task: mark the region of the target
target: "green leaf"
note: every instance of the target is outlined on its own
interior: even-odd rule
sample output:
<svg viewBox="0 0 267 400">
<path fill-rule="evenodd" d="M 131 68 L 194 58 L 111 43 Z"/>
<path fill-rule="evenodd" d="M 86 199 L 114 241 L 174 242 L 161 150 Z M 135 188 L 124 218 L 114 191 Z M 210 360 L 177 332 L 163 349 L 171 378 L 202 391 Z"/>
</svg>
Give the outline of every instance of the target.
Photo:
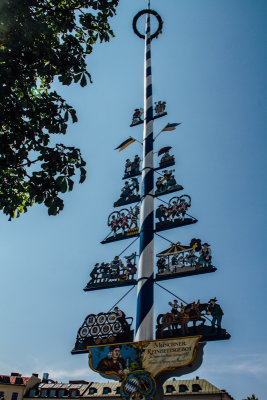
<svg viewBox="0 0 267 400">
<path fill-rule="evenodd" d="M 79 183 L 83 183 L 85 181 L 86 177 L 86 170 L 82 167 L 81 166 L 80 171 L 81 171 Z"/>
<path fill-rule="evenodd" d="M 52 205 L 52 206 L 48 208 L 48 214 L 50 215 L 54 215 L 54 216 L 58 214 L 58 211 L 56 205 Z"/>
<path fill-rule="evenodd" d="M 74 76 L 74 81 L 75 83 L 79 82 L 80 78 L 81 80 L 82 73 L 80 73 Z"/>
<path fill-rule="evenodd" d="M 68 183 L 69 191 L 72 191 L 73 190 L 74 182 L 72 179 L 68 178 Z"/>
<path fill-rule="evenodd" d="M 72 82 L 72 76 L 68 76 L 64 77 L 62 81 L 63 85 L 68 85 L 69 86 Z"/>
<path fill-rule="evenodd" d="M 87 85 L 87 80 L 85 75 L 84 73 L 80 82 L 80 84 L 83 88 L 84 87 Z"/>
<path fill-rule="evenodd" d="M 65 193 L 68 189 L 67 180 L 65 179 L 61 182 L 60 187 L 60 189 L 62 193 Z"/>
<path fill-rule="evenodd" d="M 54 199 L 51 197 L 47 198 L 44 202 L 44 203 L 47 207 L 51 207 L 53 205 Z"/>
<path fill-rule="evenodd" d="M 0 171 L 0 209 L 11 219 L 18 217 L 34 204 L 44 202 L 48 209 L 49 215 L 57 215 L 64 206 L 63 200 L 58 197 L 59 192 L 64 193 L 73 189 L 75 180 L 69 179 L 80 171 L 80 183 L 86 179 L 85 163 L 79 149 L 56 144 L 56 134 L 66 134 L 69 116 L 75 124 L 78 120 L 75 109 L 64 100 L 51 86 L 55 83 L 60 87 L 78 82 L 82 88 L 93 81 L 87 69 L 86 58 L 98 41 L 108 41 L 113 35 L 108 18 L 113 16 L 119 0 L 102 1 L 92 0 L 36 0 L 32 1 L 6 0 L 1 2 L 0 25 L 4 27 L 0 33 L 2 41 L 0 45 L 0 79 L 3 84 L 0 93 L 0 102 L 2 106 L 0 124 L 0 151 L 3 162 Z M 55 135 L 51 141 L 51 134 Z"/>
<path fill-rule="evenodd" d="M 72 119 L 73 123 L 77 122 L 78 120 L 76 113 L 77 112 L 73 109 L 71 109 L 70 112 Z"/>
</svg>

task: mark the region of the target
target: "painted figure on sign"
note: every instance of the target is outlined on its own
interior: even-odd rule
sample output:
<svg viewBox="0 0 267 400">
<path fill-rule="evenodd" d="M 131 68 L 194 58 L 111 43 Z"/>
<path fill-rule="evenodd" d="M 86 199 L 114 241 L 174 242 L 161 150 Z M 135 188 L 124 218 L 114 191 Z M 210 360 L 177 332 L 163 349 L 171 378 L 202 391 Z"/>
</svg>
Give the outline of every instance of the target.
<svg viewBox="0 0 267 400">
<path fill-rule="evenodd" d="M 191 249 L 187 255 L 186 255 L 185 259 L 186 263 L 187 263 L 192 267 L 196 265 L 196 261 L 197 257 L 195 254 L 195 252 L 192 248 L 192 251 Z"/>
<path fill-rule="evenodd" d="M 164 266 L 158 271 L 158 275 L 163 274 L 165 278 L 167 274 L 168 275 L 184 274 L 189 271 L 189 268 L 194 271 L 198 273 L 202 273 L 201 268 L 206 269 L 205 273 L 206 272 L 213 272 L 216 268 L 211 265 L 211 251 L 208 243 L 201 244 L 201 239 L 192 238 L 189 245 L 183 245 L 179 242 L 173 245 L 169 248 L 157 254 L 157 257 L 159 257 L 158 264 Z M 169 213 L 172 219 L 171 209 L 169 210 Z M 165 260 L 163 264 L 162 258 Z"/>
<path fill-rule="evenodd" d="M 166 146 L 162 148 L 158 151 L 158 156 L 161 156 L 162 154 L 162 157 L 159 163 L 161 168 L 169 166 L 174 165 L 174 156 L 169 154 L 170 149 L 172 149 L 172 147 L 170 146 Z"/>
<path fill-rule="evenodd" d="M 159 273 L 164 271 L 166 266 L 166 261 L 164 257 L 160 257 L 157 262 L 158 271 Z"/>
<path fill-rule="evenodd" d="M 100 271 L 102 278 L 101 280 L 104 282 L 107 282 L 110 278 L 110 269 L 109 265 L 111 264 L 102 262 L 100 266 Z"/>
<path fill-rule="evenodd" d="M 173 156 L 170 155 L 169 151 L 166 151 L 160 161 L 160 163 L 164 163 L 174 158 L 173 157 Z"/>
<path fill-rule="evenodd" d="M 166 185 L 168 189 L 171 186 L 176 185 L 176 181 L 174 177 L 173 172 L 175 172 L 175 170 L 169 170 L 171 171 L 165 170 L 163 171 L 164 177 L 165 182 L 166 180 Z"/>
<path fill-rule="evenodd" d="M 128 181 L 126 181 L 123 188 L 121 189 L 121 193 L 120 197 L 126 200 L 126 199 L 130 197 L 131 193 L 131 189 Z"/>
<path fill-rule="evenodd" d="M 169 191 L 174 189 L 176 186 L 177 185 L 176 180 L 173 174 L 173 172 L 176 170 L 169 170 L 171 171 L 165 170 L 163 172 L 163 177 L 159 177 L 156 182 L 156 186 L 157 188 L 156 193 L 161 193 Z"/>
<path fill-rule="evenodd" d="M 114 238 L 115 237 L 118 229 L 119 229 L 119 224 L 120 222 L 118 218 L 113 214 L 111 218 L 111 221 L 108 222 L 108 226 L 110 226 L 113 233 Z"/>
<path fill-rule="evenodd" d="M 133 330 L 131 330 L 131 325 L 133 321 L 133 317 L 125 317 L 125 314 L 117 308 L 114 308 L 114 311 L 105 312 L 101 312 L 97 314 L 90 314 L 86 316 L 82 325 L 78 331 L 75 346 L 72 352 L 74 353 L 86 350 L 86 347 L 92 345 L 92 346 L 115 342 L 128 342 L 133 340 Z"/>
<path fill-rule="evenodd" d="M 166 102 L 158 101 L 159 102 L 155 102 L 155 112 L 158 116 L 159 115 L 165 112 L 166 106 Z"/>
<path fill-rule="evenodd" d="M 134 235 L 138 235 L 138 218 L 140 210 L 137 204 L 134 208 L 130 207 L 130 209 L 124 208 L 119 211 L 115 211 L 111 213 L 108 217 L 107 225 L 111 228 L 111 231 L 105 239 L 100 243 L 105 243 L 111 241 L 115 241 L 123 239 Z M 135 199 L 138 197 L 137 202 L 141 197 L 134 195 Z"/>
<path fill-rule="evenodd" d="M 185 215 L 187 210 L 191 205 L 191 201 L 190 197 L 188 203 L 184 198 L 180 198 L 180 204 L 178 206 L 178 218 L 184 221 Z"/>
<path fill-rule="evenodd" d="M 158 177 L 156 183 L 156 187 L 158 192 L 160 192 L 164 191 L 163 177 L 162 179 L 162 177 Z"/>
<path fill-rule="evenodd" d="M 126 235 L 127 230 L 135 228 L 138 228 L 138 218 L 140 210 L 138 206 L 133 207 L 135 208 L 130 207 L 130 210 L 126 209 L 123 209 L 119 211 L 115 211 L 110 214 L 108 218 L 108 222 L 107 225 L 112 228 L 111 229 L 114 238 L 119 237 L 123 236 L 121 235 Z M 131 233 L 129 234 L 135 234 L 135 232 Z M 115 240 L 120 240 L 118 239 L 112 239 Z"/>
<path fill-rule="evenodd" d="M 135 191 L 137 196 L 139 192 L 139 183 L 137 178 L 131 178 L 131 186 L 130 184 L 131 194 L 135 195 L 134 194 Z"/>
<path fill-rule="evenodd" d="M 116 207 L 138 201 L 140 200 L 139 193 L 139 186 L 138 179 L 136 178 L 131 178 L 131 182 L 129 183 L 128 179 L 121 190 L 120 198 L 114 203 L 114 207 Z"/>
<path fill-rule="evenodd" d="M 135 155 L 134 159 L 131 163 L 130 159 L 127 159 L 125 164 L 124 177 L 125 178 L 129 178 L 140 174 L 140 162 L 141 160 L 139 156 L 137 155 Z"/>
<path fill-rule="evenodd" d="M 132 164 L 130 160 L 131 159 L 127 159 L 125 165 L 125 177 L 126 177 L 130 176 L 131 172 Z"/>
<path fill-rule="evenodd" d="M 203 265 L 204 266 L 209 266 L 211 263 L 211 258 L 212 260 L 210 245 L 208 243 L 204 243 L 202 246 L 201 250 L 199 251 L 200 255 L 199 260 L 198 259 L 199 264 Z"/>
<path fill-rule="evenodd" d="M 172 304 L 172 302 L 167 303 L 172 307 L 171 310 L 171 314 L 173 315 L 173 319 L 176 320 L 178 320 L 178 315 L 179 309 L 178 311 L 179 307 L 178 302 L 175 298 Z"/>
<path fill-rule="evenodd" d="M 137 227 L 139 212 L 140 214 L 140 210 L 138 206 L 133 207 L 135 208 L 130 207 L 130 224 L 129 228 L 132 228 L 132 226 Z"/>
<path fill-rule="evenodd" d="M 129 222 L 129 218 L 123 211 L 120 215 L 120 221 L 119 219 L 120 224 L 121 225 L 119 225 L 122 230 L 125 235 L 125 231 L 128 227 L 129 230 L 129 225 L 128 220 Z"/>
<path fill-rule="evenodd" d="M 134 279 L 134 276 L 137 270 L 136 265 L 136 255 L 137 257 L 136 251 L 129 256 L 127 256 L 123 257 L 127 260 L 125 269 L 127 277 L 127 280 L 130 276 L 130 279 Z"/>
<path fill-rule="evenodd" d="M 140 172 L 140 162 L 141 160 L 139 156 L 137 155 L 135 155 L 134 162 L 133 160 L 131 170 L 132 174 L 138 174 L 136 173 Z"/>
<path fill-rule="evenodd" d="M 114 312 L 118 315 L 117 320 L 117 321 L 121 323 L 122 328 L 124 331 L 128 331 L 130 328 L 130 327 L 127 321 L 126 322 L 126 318 L 125 313 L 116 306 L 115 308 L 114 306 Z"/>
<path fill-rule="evenodd" d="M 110 264 L 110 278 L 118 278 L 120 272 L 120 268 L 122 265 L 122 263 L 120 259 L 119 260 L 119 256 L 115 256 L 113 261 Z"/>
<path fill-rule="evenodd" d="M 107 373 L 115 372 L 123 378 L 129 371 L 125 368 L 126 364 L 125 360 L 121 357 L 121 345 L 114 345 L 109 347 L 109 352 L 106 357 L 99 361 L 97 368 L 100 372 Z"/>
<path fill-rule="evenodd" d="M 136 266 L 132 262 L 130 259 L 127 259 L 127 262 L 126 267 L 128 272 L 128 276 L 130 276 L 130 279 L 134 279 L 134 276 L 137 270 Z"/>
<path fill-rule="evenodd" d="M 175 180 L 174 174 L 170 174 L 168 177 L 167 183 L 168 189 L 171 189 L 172 187 L 176 186 L 177 182 L 176 184 L 176 178 Z M 173 171 L 174 173 L 174 170 Z"/>
<path fill-rule="evenodd" d="M 178 256 L 177 255 L 173 255 L 171 259 L 171 265 L 173 266 L 177 266 L 178 264 Z"/>
<path fill-rule="evenodd" d="M 197 335 L 203 335 L 202 340 L 216 340 L 229 339 L 230 337 L 226 330 L 221 328 L 221 323 L 223 312 L 219 304 L 216 304 L 217 300 L 216 298 L 210 299 L 208 303 L 201 303 L 200 300 L 191 302 L 192 303 L 178 305 L 177 300 L 167 303 L 172 307 L 170 312 L 163 314 L 159 314 L 157 318 L 157 327 L 156 338 L 169 337 L 173 337 L 174 335 L 177 337 Z M 206 325 L 207 319 L 206 315 L 211 315 L 212 317 L 211 327 Z M 219 328 L 215 332 L 215 324 Z"/>
<path fill-rule="evenodd" d="M 168 211 L 162 204 L 157 208 L 156 213 L 156 218 L 158 218 L 160 222 L 166 222 L 168 218 Z"/>
<path fill-rule="evenodd" d="M 170 268 L 170 272 L 176 272 L 178 268 L 180 268 L 184 267 L 184 257 L 183 255 L 179 257 L 177 256 L 179 255 L 173 255 L 172 259 L 171 260 Z"/>
<path fill-rule="evenodd" d="M 170 217 L 170 219 L 173 223 L 176 215 L 177 217 L 178 211 L 178 202 L 174 200 L 168 207 L 168 213 Z"/>
<path fill-rule="evenodd" d="M 144 111 L 143 108 L 138 108 L 140 109 L 135 109 L 133 115 L 132 120 L 132 124 L 139 123 L 137 122 L 142 122 L 141 116 L 142 117 Z"/>
<path fill-rule="evenodd" d="M 194 251 L 199 252 L 200 252 L 201 248 L 202 250 L 201 239 L 199 239 L 193 238 L 192 240 L 191 238 L 190 245 L 190 246 Z"/>
<path fill-rule="evenodd" d="M 208 315 L 209 313 L 212 317 L 212 331 L 216 330 L 215 329 L 215 325 L 216 323 L 218 328 L 219 332 L 221 329 L 221 325 L 222 317 L 224 314 L 222 309 L 219 304 L 216 304 L 217 300 L 216 297 L 214 298 L 209 300 L 209 306 L 207 312 Z"/>
<path fill-rule="evenodd" d="M 137 270 L 136 265 L 136 252 L 128 256 L 123 257 L 128 261 L 125 266 L 119 256 L 115 256 L 113 260 L 108 263 L 102 262 L 101 264 L 97 263 L 92 270 L 90 274 L 91 279 L 88 283 L 86 289 L 91 290 L 94 288 L 105 287 L 105 288 L 111 285 L 110 287 L 116 286 L 115 284 L 123 283 L 128 280 L 134 280 L 134 276 Z"/>
<path fill-rule="evenodd" d="M 91 279 L 89 283 L 90 284 L 95 282 L 96 281 L 97 281 L 98 272 L 99 268 L 99 263 L 96 263 L 93 269 L 90 274 Z"/>
</svg>

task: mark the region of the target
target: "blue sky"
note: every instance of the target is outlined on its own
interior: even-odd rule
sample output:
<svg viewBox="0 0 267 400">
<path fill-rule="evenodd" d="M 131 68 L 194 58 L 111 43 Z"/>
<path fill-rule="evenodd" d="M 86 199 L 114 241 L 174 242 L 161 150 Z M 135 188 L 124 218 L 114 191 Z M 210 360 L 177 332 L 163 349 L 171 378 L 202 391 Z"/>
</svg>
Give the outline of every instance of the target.
<svg viewBox="0 0 267 400">
<path fill-rule="evenodd" d="M 214 264 L 218 269 L 216 273 L 165 282 L 163 285 L 187 301 L 200 299 L 204 302 L 216 296 L 224 311 L 223 325 L 232 335 L 231 341 L 208 343 L 205 348 L 203 365 L 192 376 L 197 375 L 228 391 L 235 399 L 240 400 L 253 393 L 263 400 L 267 388 L 266 303 L 266 272 L 265 260 L 266 220 L 266 25 L 267 3 L 262 0 L 170 0 L 166 1 L 152 0 L 151 6 L 160 13 L 164 21 L 163 33 L 152 45 L 153 100 L 166 100 L 168 116 L 155 122 L 155 135 L 168 122 L 183 122 L 176 131 L 160 135 L 155 149 L 168 145 L 173 146 L 177 182 L 184 186 L 184 192 L 192 196 L 191 214 L 200 221 L 196 224 L 163 233 L 168 239 L 186 244 L 195 236 L 211 244 Z M 133 109 L 143 105 L 143 64 L 144 42 L 135 36 L 131 28 L 132 18 L 145 4 L 144 0 L 127 1 L 121 0 L 116 16 L 111 22 L 116 37 L 110 43 L 97 46 L 88 60 L 88 69 L 95 83 L 83 89 L 78 86 L 56 88 L 78 111 L 79 123 L 69 127 L 67 137 L 58 137 L 58 142 L 80 147 L 87 162 L 88 177 L 84 185 L 76 185 L 72 193 L 64 195 L 65 207 L 62 213 L 55 217 L 49 217 L 45 206 L 34 206 L 27 214 L 11 222 L 1 214 L 1 292 L 0 372 L 7 373 L 16 370 L 25 374 L 49 372 L 51 377 L 63 381 L 78 378 L 98 380 L 98 376 L 88 369 L 86 355 L 73 356 L 69 353 L 74 344 L 77 331 L 87 314 L 108 310 L 127 290 L 127 288 L 84 293 L 82 289 L 89 279 L 89 272 L 96 262 L 110 260 L 127 246 L 128 240 L 106 245 L 99 244 L 108 232 L 106 222 L 114 201 L 118 199 L 123 182 L 122 177 L 125 160 L 141 152 L 141 146 L 136 142 L 121 153 L 112 150 L 129 136 L 142 137 L 142 127 L 129 128 Z M 155 288 L 155 314 L 168 311 L 168 301 L 173 299 L 165 291 Z M 136 289 L 120 305 L 128 315 L 135 317 Z M 155 242 L 156 253 L 166 248 L 166 242 L 158 238 Z M 132 247 L 138 251 L 138 243 Z"/>
</svg>

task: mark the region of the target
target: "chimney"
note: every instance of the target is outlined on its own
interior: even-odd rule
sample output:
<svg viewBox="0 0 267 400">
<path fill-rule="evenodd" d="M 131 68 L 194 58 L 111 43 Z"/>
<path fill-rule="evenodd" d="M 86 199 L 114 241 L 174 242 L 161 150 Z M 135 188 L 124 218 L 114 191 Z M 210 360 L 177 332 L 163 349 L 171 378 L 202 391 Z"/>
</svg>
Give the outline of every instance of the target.
<svg viewBox="0 0 267 400">
<path fill-rule="evenodd" d="M 199 380 L 199 376 L 196 376 L 196 380 Z"/>
<path fill-rule="evenodd" d="M 11 372 L 11 376 L 17 377 L 21 377 L 21 374 L 16 372 Z"/>
<path fill-rule="evenodd" d="M 40 374 L 36 373 L 32 373 L 32 377 L 33 376 L 37 378 L 38 378 L 38 375 Z"/>
<path fill-rule="evenodd" d="M 43 373 L 43 377 L 42 382 L 44 383 L 48 383 L 49 373 Z"/>
</svg>

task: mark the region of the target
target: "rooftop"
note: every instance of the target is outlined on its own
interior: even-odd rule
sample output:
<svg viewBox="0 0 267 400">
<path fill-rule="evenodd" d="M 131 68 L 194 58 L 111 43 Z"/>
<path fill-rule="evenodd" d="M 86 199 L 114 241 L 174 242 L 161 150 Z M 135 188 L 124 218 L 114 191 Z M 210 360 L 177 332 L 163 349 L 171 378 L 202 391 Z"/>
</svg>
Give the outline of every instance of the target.
<svg viewBox="0 0 267 400">
<path fill-rule="evenodd" d="M 27 381 L 31 378 L 29 377 L 24 377 L 20 375 L 22 374 L 16 373 L 11 373 L 11 375 L 0 375 L 0 384 L 17 385 L 26 385 Z"/>
<path fill-rule="evenodd" d="M 79 398 L 83 397 L 88 398 L 97 398 L 101 397 L 101 399 L 112 397 L 116 397 L 120 398 L 120 382 L 89 382 L 81 380 L 70 380 L 69 383 L 47 382 L 42 382 L 36 385 L 25 394 L 24 398 L 55 398 L 59 397 L 64 398 Z M 192 395 L 199 394 L 203 395 L 208 394 L 226 394 L 230 400 L 234 400 L 226 391 L 218 388 L 206 380 L 196 377 L 196 379 L 190 380 L 177 380 L 175 379 L 166 381 L 163 386 L 164 390 L 164 396 L 171 396 L 179 394 L 180 395 Z"/>
</svg>

